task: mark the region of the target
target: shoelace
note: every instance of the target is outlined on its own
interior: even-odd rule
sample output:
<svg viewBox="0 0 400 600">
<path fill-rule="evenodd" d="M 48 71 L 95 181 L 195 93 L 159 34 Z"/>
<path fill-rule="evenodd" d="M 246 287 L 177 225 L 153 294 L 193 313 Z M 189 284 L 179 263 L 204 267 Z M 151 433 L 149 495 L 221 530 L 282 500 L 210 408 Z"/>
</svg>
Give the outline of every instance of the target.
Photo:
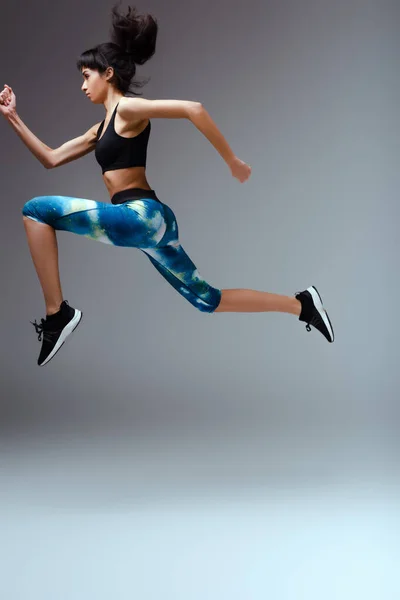
<svg viewBox="0 0 400 600">
<path fill-rule="evenodd" d="M 310 321 L 306 324 L 306 330 L 311 333 L 311 329 L 310 325 L 312 325 L 316 327 L 320 322 L 321 324 L 321 317 L 318 315 L 314 315 Z M 296 296 L 299 295 L 301 295 L 301 292 L 296 292 Z"/>
<path fill-rule="evenodd" d="M 53 332 L 46 330 L 45 323 L 45 319 L 41 318 L 41 324 L 37 323 L 36 319 L 35 318 L 35 322 L 29 322 L 35 327 L 36 333 L 40 334 L 38 336 L 38 340 L 41 341 L 43 335 L 43 340 L 49 342 L 53 341 L 52 340 L 52 336 Z"/>
<path fill-rule="evenodd" d="M 57 332 L 46 330 L 46 320 L 42 318 L 41 320 L 41 324 L 37 323 L 36 319 L 35 318 L 35 322 L 29 322 L 35 327 L 36 333 L 40 334 L 38 336 L 38 340 L 41 341 L 43 334 L 43 340 L 46 341 L 51 342 L 52 340 L 52 335 Z M 64 304 L 69 304 L 67 300 L 64 300 Z"/>
</svg>

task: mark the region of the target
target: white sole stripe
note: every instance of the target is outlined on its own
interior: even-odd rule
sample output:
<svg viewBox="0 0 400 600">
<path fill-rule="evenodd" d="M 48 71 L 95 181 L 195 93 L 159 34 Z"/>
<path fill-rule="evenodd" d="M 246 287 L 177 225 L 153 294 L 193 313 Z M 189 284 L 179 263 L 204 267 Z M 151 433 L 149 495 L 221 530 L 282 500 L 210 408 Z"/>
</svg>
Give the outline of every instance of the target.
<svg viewBox="0 0 400 600">
<path fill-rule="evenodd" d="M 322 300 L 318 292 L 314 286 L 310 286 L 307 290 L 312 297 L 314 304 L 318 311 L 326 326 L 332 340 L 333 342 L 334 338 L 333 330 L 332 328 L 327 315 L 323 307 Z"/>
</svg>

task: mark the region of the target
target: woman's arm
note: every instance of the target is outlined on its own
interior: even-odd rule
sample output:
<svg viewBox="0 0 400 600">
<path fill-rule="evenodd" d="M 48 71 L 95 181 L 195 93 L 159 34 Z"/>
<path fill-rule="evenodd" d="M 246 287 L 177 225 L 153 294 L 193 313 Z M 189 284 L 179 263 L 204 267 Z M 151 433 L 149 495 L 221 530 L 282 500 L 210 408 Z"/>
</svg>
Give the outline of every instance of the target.
<svg viewBox="0 0 400 600">
<path fill-rule="evenodd" d="M 16 110 L 16 97 L 11 87 L 5 84 L 3 89 L 0 93 L 0 112 L 10 124 L 28 148 L 41 163 L 47 168 L 48 168 L 51 149 L 34 135 L 27 127 L 20 118 Z"/>
<path fill-rule="evenodd" d="M 209 141 L 215 148 L 227 164 L 230 166 L 236 158 L 236 156 L 230 147 L 228 143 L 207 111 L 202 104 L 200 104 L 191 110 L 189 118 L 196 127 Z"/>
<path fill-rule="evenodd" d="M 11 87 L 6 84 L 0 94 L 0 112 L 10 124 L 24 143 L 32 153 L 41 163 L 47 169 L 54 168 L 81 157 L 90 152 L 95 148 L 96 140 L 96 133 L 100 123 L 93 126 L 82 135 L 66 142 L 56 149 L 51 148 L 45 144 L 31 132 L 18 115 L 16 109 L 16 97 Z"/>
<path fill-rule="evenodd" d="M 225 138 L 219 130 L 209 114 L 201 103 L 181 100 L 151 100 L 140 98 L 131 98 L 125 97 L 121 99 L 119 111 L 122 117 L 126 119 L 177 118 L 187 118 L 197 127 L 216 149 L 229 166 L 236 158 L 236 157 Z"/>
<path fill-rule="evenodd" d="M 13 110 L 8 112 L 5 116 L 6 119 L 16 132 L 21 139 L 31 152 L 41 163 L 46 168 L 50 168 L 50 159 L 52 150 L 31 132 L 21 119 L 15 110 Z"/>
<path fill-rule="evenodd" d="M 64 143 L 60 146 L 54 149 L 51 148 L 42 142 L 32 133 L 15 112 L 6 117 L 8 121 L 28 148 L 48 170 L 61 166 L 86 155 L 95 149 L 96 141 L 96 133 L 101 123 L 97 123 L 81 135 Z"/>
<path fill-rule="evenodd" d="M 101 123 L 97 123 L 84 133 L 76 138 L 67 141 L 57 148 L 51 150 L 50 159 L 50 166 L 47 168 L 55 168 L 61 166 L 84 156 L 94 150 L 96 146 L 96 134 Z"/>
<path fill-rule="evenodd" d="M 225 139 L 208 113 L 201 103 L 197 102 L 177 100 L 149 100 L 141 98 L 134 98 L 124 97 L 120 99 L 119 110 L 122 117 L 128 120 L 132 120 L 157 118 L 188 118 L 205 136 L 216 149 L 228 165 L 233 176 L 243 183 L 249 178 L 252 170 L 250 166 L 241 160 L 235 155 Z"/>
</svg>

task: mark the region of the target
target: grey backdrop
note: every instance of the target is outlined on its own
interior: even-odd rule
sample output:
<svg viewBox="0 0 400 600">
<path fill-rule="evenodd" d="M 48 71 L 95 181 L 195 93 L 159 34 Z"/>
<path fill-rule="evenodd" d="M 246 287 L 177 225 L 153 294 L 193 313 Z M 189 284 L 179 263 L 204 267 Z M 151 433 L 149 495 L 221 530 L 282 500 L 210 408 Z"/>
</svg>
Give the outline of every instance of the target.
<svg viewBox="0 0 400 600">
<path fill-rule="evenodd" d="M 290 295 L 313 284 L 318 287 L 337 333 L 333 346 L 290 314 L 200 314 L 165 281 L 140 251 L 112 247 L 64 232 L 58 233 L 63 296 L 85 313 L 82 324 L 55 359 L 42 370 L 36 364 L 40 346 L 30 321 L 45 316 L 43 299 L 24 234 L 21 211 L 24 202 L 37 195 L 60 194 L 109 201 L 94 154 L 51 171 L 45 170 L 3 119 L 0 123 L 1 149 L 2 360 L 1 365 L 1 596 L 9 600 L 152 599 L 183 600 L 394 599 L 398 597 L 398 432 L 398 218 L 399 4 L 393 0 L 276 0 L 160 1 L 138 2 L 139 10 L 153 12 L 160 23 L 157 53 L 137 74 L 153 78 L 143 90 L 144 97 L 201 100 L 238 156 L 254 168 L 250 181 L 240 185 L 211 145 L 188 120 L 154 120 L 146 170 L 150 184 L 177 215 L 182 244 L 204 276 L 216 287 L 246 287 Z M 1 83 L 14 87 L 19 115 L 40 140 L 55 148 L 104 118 L 104 107 L 91 105 L 80 89 L 82 79 L 74 64 L 79 52 L 108 39 L 111 1 L 16 1 L 1 8 Z"/>
</svg>

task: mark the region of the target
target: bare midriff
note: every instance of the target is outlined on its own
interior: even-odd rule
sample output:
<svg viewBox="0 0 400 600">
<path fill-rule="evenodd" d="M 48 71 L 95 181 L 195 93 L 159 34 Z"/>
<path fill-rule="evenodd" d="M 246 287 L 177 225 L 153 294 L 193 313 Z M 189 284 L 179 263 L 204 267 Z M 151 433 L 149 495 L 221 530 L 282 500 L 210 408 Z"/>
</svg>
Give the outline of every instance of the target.
<svg viewBox="0 0 400 600">
<path fill-rule="evenodd" d="M 129 167 L 131 168 L 117 169 L 119 170 L 108 171 L 103 174 L 103 180 L 109 193 L 111 199 L 113 195 L 120 191 L 132 188 L 140 188 L 149 190 L 152 189 L 148 183 L 145 173 L 145 167 Z"/>
</svg>

